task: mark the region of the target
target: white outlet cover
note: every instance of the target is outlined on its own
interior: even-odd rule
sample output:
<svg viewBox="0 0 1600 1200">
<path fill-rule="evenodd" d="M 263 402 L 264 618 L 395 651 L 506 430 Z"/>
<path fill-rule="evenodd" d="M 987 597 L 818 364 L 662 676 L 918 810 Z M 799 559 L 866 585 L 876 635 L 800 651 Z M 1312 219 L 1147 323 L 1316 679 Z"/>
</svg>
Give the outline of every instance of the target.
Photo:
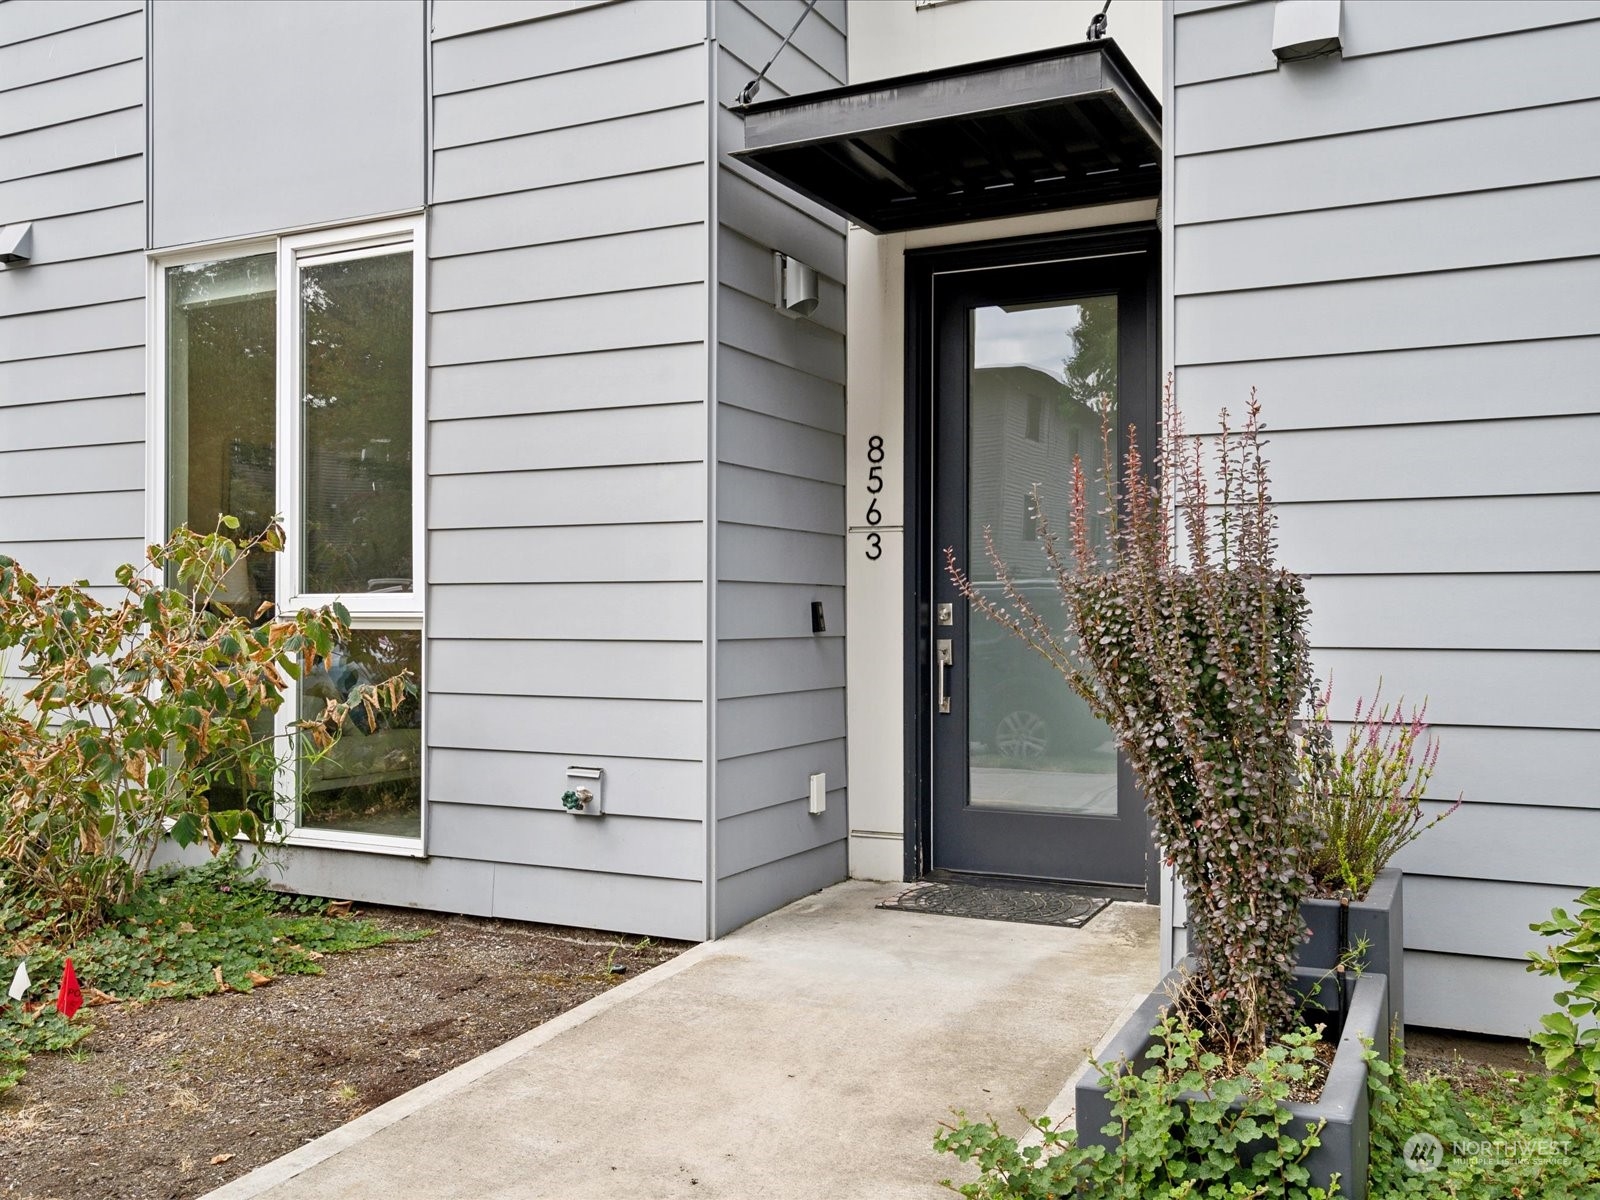
<svg viewBox="0 0 1600 1200">
<path fill-rule="evenodd" d="M 809 784 L 809 812 L 813 815 L 821 814 L 825 811 L 826 803 L 826 773 L 818 773 L 810 775 Z"/>
</svg>

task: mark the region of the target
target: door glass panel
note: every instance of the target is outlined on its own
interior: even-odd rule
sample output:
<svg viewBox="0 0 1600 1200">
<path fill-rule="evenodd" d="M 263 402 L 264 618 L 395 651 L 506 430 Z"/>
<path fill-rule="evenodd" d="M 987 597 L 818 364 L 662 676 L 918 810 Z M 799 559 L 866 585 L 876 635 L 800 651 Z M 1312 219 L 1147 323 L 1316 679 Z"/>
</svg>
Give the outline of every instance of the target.
<svg viewBox="0 0 1600 1200">
<path fill-rule="evenodd" d="M 301 591 L 314 594 L 412 592 L 412 328 L 412 253 L 404 252 L 303 265 L 301 272 L 303 570 Z"/>
<path fill-rule="evenodd" d="M 979 591 L 1000 592 L 983 543 L 986 526 L 1019 587 L 1044 618 L 1058 617 L 1063 610 L 1043 549 L 1032 493 L 1037 484 L 1046 522 L 1068 552 L 1072 461 L 1079 454 L 1091 485 L 1101 477 L 1100 405 L 1104 396 L 1116 428 L 1117 300 L 1110 295 L 1063 303 L 975 308 L 971 314 L 969 380 L 969 570 Z M 1111 731 L 1046 663 L 999 626 L 975 614 L 970 623 L 968 652 L 970 800 L 972 806 L 1109 816 L 1117 815 L 1116 751 Z M 1097 545 L 1105 540 L 1102 520 L 1092 529 Z"/>
<path fill-rule="evenodd" d="M 395 711 L 372 713 L 359 707 L 344 721 L 338 741 L 325 753 L 302 762 L 299 825 L 310 828 L 419 838 L 421 831 L 421 631 L 357 629 L 334 651 L 330 661 L 305 674 L 299 690 L 301 720 L 317 719 L 330 701 L 347 701 L 358 685 L 379 683 L 408 670 L 417 688 Z"/>
</svg>

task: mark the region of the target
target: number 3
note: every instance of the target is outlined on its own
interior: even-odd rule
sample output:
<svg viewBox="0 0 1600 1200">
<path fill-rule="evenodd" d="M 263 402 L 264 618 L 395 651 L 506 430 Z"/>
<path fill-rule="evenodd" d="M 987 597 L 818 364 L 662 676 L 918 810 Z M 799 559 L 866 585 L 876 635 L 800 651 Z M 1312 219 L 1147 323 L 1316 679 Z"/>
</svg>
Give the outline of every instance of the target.
<svg viewBox="0 0 1600 1200">
<path fill-rule="evenodd" d="M 877 531 L 872 531 L 867 534 L 868 547 L 866 551 L 866 558 L 870 561 L 875 561 L 882 557 L 881 536 Z"/>
</svg>

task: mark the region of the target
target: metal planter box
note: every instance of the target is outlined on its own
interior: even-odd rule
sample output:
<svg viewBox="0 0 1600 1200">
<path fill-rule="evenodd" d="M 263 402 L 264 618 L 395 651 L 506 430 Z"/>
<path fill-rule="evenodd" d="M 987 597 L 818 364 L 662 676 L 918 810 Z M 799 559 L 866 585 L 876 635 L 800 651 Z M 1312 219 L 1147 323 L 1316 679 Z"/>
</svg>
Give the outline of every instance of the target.
<svg viewBox="0 0 1600 1200">
<path fill-rule="evenodd" d="M 1367 1180 L 1370 1151 L 1369 1102 L 1363 1038 L 1369 1039 L 1387 1060 L 1388 1038 L 1379 1034 L 1390 1027 L 1386 979 L 1377 973 L 1363 974 L 1348 992 L 1349 1011 L 1321 1097 L 1316 1104 L 1288 1103 L 1285 1107 L 1295 1119 L 1292 1127 L 1299 1136 L 1323 1121 L 1319 1144 L 1306 1160 L 1313 1184 L 1327 1187 L 1333 1175 L 1338 1174 L 1342 1200 L 1367 1200 Z M 1153 1041 L 1152 1031 L 1170 1002 L 1169 989 L 1175 989 L 1185 975 L 1187 961 L 1171 972 L 1110 1041 L 1099 1061 L 1109 1066 L 1124 1062 L 1141 1071 L 1149 1065 L 1146 1054 Z M 1080 1144 L 1114 1147 L 1116 1140 L 1100 1131 L 1113 1120 L 1107 1089 L 1092 1069 L 1076 1086 L 1075 1122 Z M 1296 985 L 1304 995 L 1316 987 L 1322 971 L 1296 971 Z M 1336 989 L 1323 985 L 1316 997 L 1319 1008 L 1334 1009 L 1340 1004 Z"/>
<path fill-rule="evenodd" d="M 1333 970 L 1345 948 L 1354 946 L 1365 938 L 1369 946 L 1359 960 L 1363 971 L 1384 975 L 1389 983 L 1389 1004 L 1394 1026 L 1404 1029 L 1404 953 L 1403 872 L 1396 868 L 1387 868 L 1379 873 L 1366 898 L 1349 904 L 1344 940 L 1341 944 L 1339 901 L 1307 898 L 1301 902 L 1301 915 L 1312 934 L 1299 951 L 1298 962 L 1302 968 L 1325 972 Z"/>
</svg>

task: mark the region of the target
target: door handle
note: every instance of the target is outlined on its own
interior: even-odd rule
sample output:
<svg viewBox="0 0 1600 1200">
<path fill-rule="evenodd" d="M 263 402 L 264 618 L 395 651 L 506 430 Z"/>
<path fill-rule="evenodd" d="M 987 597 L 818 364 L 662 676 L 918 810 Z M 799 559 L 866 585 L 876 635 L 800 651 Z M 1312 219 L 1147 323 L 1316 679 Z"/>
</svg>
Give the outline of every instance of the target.
<svg viewBox="0 0 1600 1200">
<path fill-rule="evenodd" d="M 952 712 L 947 680 L 947 669 L 953 666 L 953 639 L 937 639 L 936 644 L 937 679 L 938 687 L 937 697 L 938 703 L 938 711 L 944 715 Z"/>
</svg>

